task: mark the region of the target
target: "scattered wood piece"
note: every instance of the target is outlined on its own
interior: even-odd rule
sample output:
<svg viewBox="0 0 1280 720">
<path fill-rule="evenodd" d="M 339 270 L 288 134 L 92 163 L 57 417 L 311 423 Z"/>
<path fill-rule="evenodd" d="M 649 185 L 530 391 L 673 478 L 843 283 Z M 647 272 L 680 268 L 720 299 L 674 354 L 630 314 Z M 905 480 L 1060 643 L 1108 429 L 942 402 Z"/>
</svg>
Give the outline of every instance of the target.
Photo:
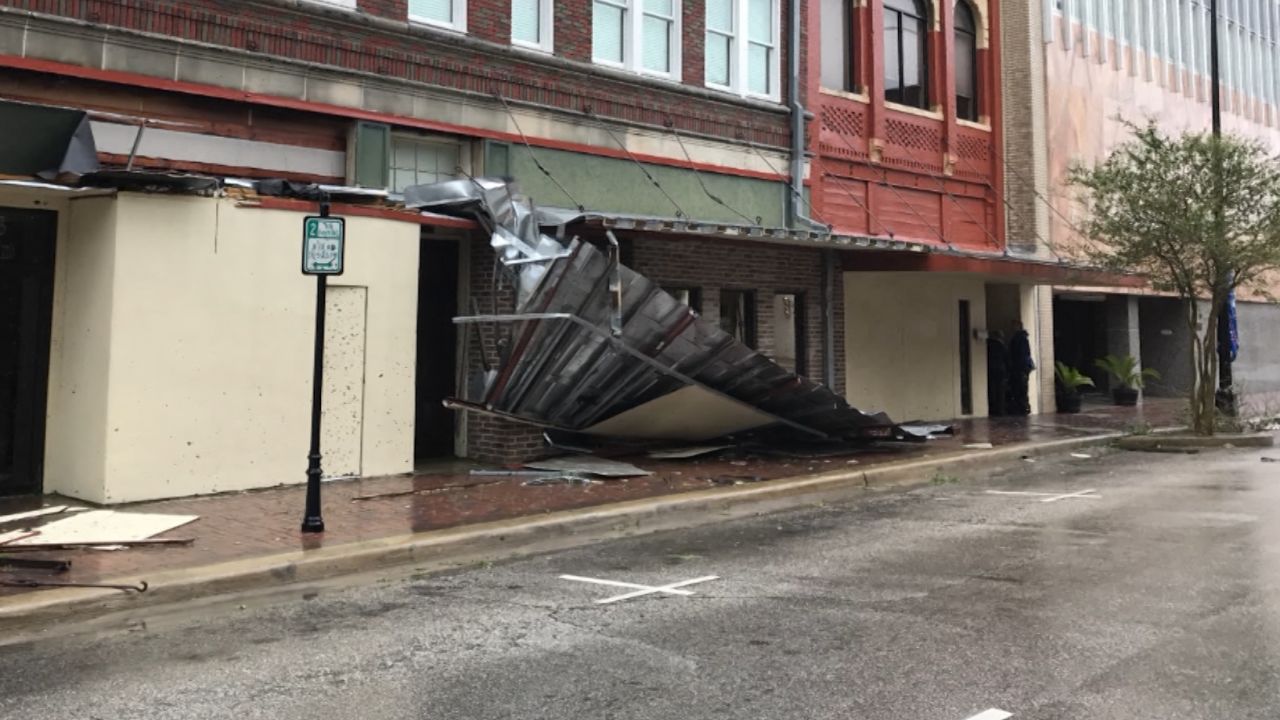
<svg viewBox="0 0 1280 720">
<path fill-rule="evenodd" d="M 452 484 L 428 488 L 415 489 L 357 496 L 350 498 L 352 502 L 401 497 L 416 495 L 424 495 L 497 484 L 504 482 L 500 480 L 488 480 L 476 482 Z"/>
<path fill-rule="evenodd" d="M 92 542 L 95 547 L 104 547 L 112 545 L 125 545 L 127 541 L 137 541 L 152 537 L 192 522 L 199 518 L 194 515 L 176 515 L 126 512 L 109 510 L 94 510 L 79 513 L 42 525 L 39 529 L 39 537 L 32 539 L 20 539 L 7 543 L 5 547 L 24 547 L 36 543 L 82 545 Z"/>
<path fill-rule="evenodd" d="M 35 510 L 0 516 L 0 525 L 4 525 L 19 521 L 24 520 L 63 513 L 70 510 L 69 506 L 63 505 L 40 508 Z M 83 508 L 78 508 L 75 510 L 80 510 Z"/>
<path fill-rule="evenodd" d="M 189 545 L 195 543 L 195 538 L 151 538 L 153 539 L 56 542 L 46 543 L 38 542 L 0 546 L 0 552 L 19 552 L 53 550 L 70 550 L 84 548 L 95 548 L 102 549 L 107 548 L 130 547 L 169 546 Z"/>
</svg>

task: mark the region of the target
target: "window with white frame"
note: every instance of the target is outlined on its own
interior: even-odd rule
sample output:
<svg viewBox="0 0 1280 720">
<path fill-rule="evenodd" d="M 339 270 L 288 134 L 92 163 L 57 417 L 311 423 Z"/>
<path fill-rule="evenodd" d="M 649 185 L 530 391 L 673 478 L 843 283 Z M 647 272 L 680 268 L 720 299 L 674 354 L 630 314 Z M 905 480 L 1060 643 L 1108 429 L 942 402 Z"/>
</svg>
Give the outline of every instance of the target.
<svg viewBox="0 0 1280 720">
<path fill-rule="evenodd" d="M 405 188 L 415 185 L 425 185 L 457 178 L 468 164 L 468 159 L 463 152 L 463 145 L 447 140 L 436 140 L 409 136 L 393 135 L 391 139 L 390 188 L 391 192 L 403 192 Z"/>
<path fill-rule="evenodd" d="M 705 81 L 708 86 L 741 95 L 780 100 L 779 63 L 780 36 L 778 0 L 706 0 Z"/>
<path fill-rule="evenodd" d="M 553 48 L 553 24 L 554 4 L 553 0 L 512 0 L 512 8 L 511 23 L 513 44 L 551 52 Z"/>
<path fill-rule="evenodd" d="M 408 16 L 410 21 L 462 31 L 466 30 L 466 0 L 408 0 Z"/>
<path fill-rule="evenodd" d="M 310 0 L 310 2 L 323 5 L 327 5 L 347 9 L 357 9 L 356 0 Z"/>
<path fill-rule="evenodd" d="M 680 0 L 593 0 L 592 40 L 593 58 L 598 63 L 617 66 L 640 73 L 673 78 L 680 77 Z"/>
</svg>

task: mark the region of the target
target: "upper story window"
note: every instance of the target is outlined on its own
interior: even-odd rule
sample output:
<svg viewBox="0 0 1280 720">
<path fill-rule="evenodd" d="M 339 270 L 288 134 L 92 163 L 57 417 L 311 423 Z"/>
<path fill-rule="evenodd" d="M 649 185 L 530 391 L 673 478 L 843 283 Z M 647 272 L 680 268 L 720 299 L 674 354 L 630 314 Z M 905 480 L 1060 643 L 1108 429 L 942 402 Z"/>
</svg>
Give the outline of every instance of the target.
<svg viewBox="0 0 1280 720">
<path fill-rule="evenodd" d="M 446 140 L 432 140 L 409 136 L 393 135 L 391 139 L 389 177 L 391 192 L 402 192 L 405 188 L 416 185 L 425 185 L 452 179 L 460 176 L 460 169 L 467 171 L 468 160 L 463 151 L 464 145 Z"/>
<path fill-rule="evenodd" d="M 977 25 L 973 10 L 966 0 L 958 0 L 955 7 L 954 20 L 954 29 L 956 116 L 961 119 L 975 121 L 979 119 L 977 38 Z"/>
<path fill-rule="evenodd" d="M 929 109 L 928 84 L 928 73 L 929 61 L 927 43 L 929 20 L 928 7 L 924 0 L 884 0 L 884 43 L 885 97 L 886 101 L 923 109 Z"/>
<path fill-rule="evenodd" d="M 311 0 L 311 2 L 354 10 L 357 7 L 356 0 Z"/>
<path fill-rule="evenodd" d="M 780 40 L 778 0 L 706 0 L 705 81 L 708 86 L 742 95 L 774 100 L 780 100 L 779 54 Z"/>
<path fill-rule="evenodd" d="M 554 4 L 553 0 L 512 0 L 512 10 L 511 23 L 513 44 L 551 52 L 553 48 L 552 36 Z"/>
<path fill-rule="evenodd" d="M 593 58 L 597 62 L 651 75 L 678 78 L 680 74 L 679 0 L 593 0 L 592 35 Z"/>
<path fill-rule="evenodd" d="M 820 36 L 821 50 L 820 84 L 825 88 L 850 92 L 858 92 L 857 55 L 856 33 L 852 0 L 822 0 L 820 9 L 821 32 Z"/>
<path fill-rule="evenodd" d="M 460 31 L 466 31 L 466 0 L 408 0 L 408 16 L 411 21 L 423 23 Z"/>
</svg>

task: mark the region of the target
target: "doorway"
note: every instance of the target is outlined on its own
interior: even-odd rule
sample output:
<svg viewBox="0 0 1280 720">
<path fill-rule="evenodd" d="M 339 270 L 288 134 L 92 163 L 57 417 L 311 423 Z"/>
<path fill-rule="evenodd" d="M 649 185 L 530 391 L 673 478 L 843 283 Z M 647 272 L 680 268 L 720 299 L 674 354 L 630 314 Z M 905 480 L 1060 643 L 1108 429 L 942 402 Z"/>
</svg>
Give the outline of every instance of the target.
<svg viewBox="0 0 1280 720">
<path fill-rule="evenodd" d="M 423 237 L 420 242 L 420 260 L 418 293 L 415 433 L 415 462 L 454 456 L 455 413 L 443 406 L 443 401 L 456 394 L 456 327 L 451 320 L 458 314 L 458 288 L 460 249 L 458 242 Z"/>
<path fill-rule="evenodd" d="M 1093 378 L 1094 388 L 1085 388 L 1086 392 L 1106 392 L 1109 388 L 1109 375 L 1095 365 L 1095 360 L 1106 355 L 1107 327 L 1105 295 L 1057 295 L 1053 302 L 1054 351 L 1056 360 Z"/>
<path fill-rule="evenodd" d="M 54 260 L 56 237 L 56 214 L 52 212 L 0 207 L 0 496 L 42 493 L 43 487 L 44 442 L 53 294 Z"/>
<path fill-rule="evenodd" d="M 799 375 L 805 375 L 807 371 L 807 356 L 805 314 L 805 302 L 803 293 L 778 293 L 774 295 L 772 326 L 774 337 L 774 360 L 783 367 Z"/>
</svg>

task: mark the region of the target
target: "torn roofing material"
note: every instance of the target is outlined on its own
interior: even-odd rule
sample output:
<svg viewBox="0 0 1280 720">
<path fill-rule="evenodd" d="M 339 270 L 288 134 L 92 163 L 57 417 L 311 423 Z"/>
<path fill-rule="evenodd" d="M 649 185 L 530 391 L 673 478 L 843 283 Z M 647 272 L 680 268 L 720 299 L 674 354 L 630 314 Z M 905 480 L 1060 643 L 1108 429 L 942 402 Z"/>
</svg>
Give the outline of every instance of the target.
<svg viewBox="0 0 1280 720">
<path fill-rule="evenodd" d="M 540 233 L 534 211 L 507 181 L 488 179 L 468 179 L 406 189 L 406 206 L 474 217 L 492 232 L 492 247 L 516 281 L 517 312 L 454 318 L 459 324 L 488 323 L 503 326 L 509 333 L 498 364 L 464 399 L 452 401 L 451 407 L 485 412 L 536 425 L 597 435 L 697 441 L 770 426 L 784 426 L 809 436 L 828 439 L 907 438 L 885 414 L 862 414 L 833 391 L 785 369 L 697 314 L 645 277 L 618 263 L 616 243 L 606 251 L 576 239 L 562 242 Z"/>
</svg>

